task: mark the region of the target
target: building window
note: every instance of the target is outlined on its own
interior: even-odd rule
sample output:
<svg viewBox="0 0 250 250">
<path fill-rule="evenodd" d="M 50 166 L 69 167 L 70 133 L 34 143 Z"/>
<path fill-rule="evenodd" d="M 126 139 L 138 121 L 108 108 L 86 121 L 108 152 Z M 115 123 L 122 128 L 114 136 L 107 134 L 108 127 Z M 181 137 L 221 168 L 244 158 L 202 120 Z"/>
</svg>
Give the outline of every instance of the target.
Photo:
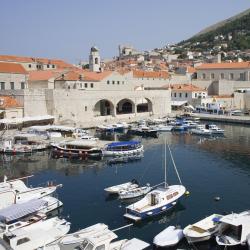
<svg viewBox="0 0 250 250">
<path fill-rule="evenodd" d="M 55 68 L 55 65 L 52 65 L 52 68 Z"/>
<path fill-rule="evenodd" d="M 176 93 L 174 93 L 174 97 L 176 97 Z"/>
<path fill-rule="evenodd" d="M 204 79 L 206 79 L 206 74 L 204 72 L 202 75 L 203 80 Z"/>
<path fill-rule="evenodd" d="M 84 84 L 86 89 L 87 87 L 88 89 L 88 84 L 87 83 Z"/>
<path fill-rule="evenodd" d="M 21 82 L 21 89 L 25 89 L 25 83 L 23 82 Z"/>
<path fill-rule="evenodd" d="M 182 97 L 182 93 L 179 93 L 179 97 L 181 98 Z"/>
<path fill-rule="evenodd" d="M 171 96 L 172 98 L 172 94 L 171 92 Z"/>
<path fill-rule="evenodd" d="M 28 67 L 31 68 L 31 64 L 29 64 Z"/>
<path fill-rule="evenodd" d="M 51 65 L 47 64 L 47 68 L 50 68 L 50 66 Z"/>
<path fill-rule="evenodd" d="M 224 73 L 221 73 L 221 79 L 224 79 Z"/>
<path fill-rule="evenodd" d="M 244 73 L 240 73 L 240 80 L 243 81 L 245 80 L 245 74 Z"/>
<path fill-rule="evenodd" d="M 188 93 L 185 93 L 185 97 L 187 98 L 188 97 Z"/>
<path fill-rule="evenodd" d="M 87 110 L 87 106 L 85 106 L 85 113 Z"/>
<path fill-rule="evenodd" d="M 195 93 L 195 98 L 197 98 L 197 93 Z"/>
<path fill-rule="evenodd" d="M 95 64 L 98 64 L 98 58 L 95 58 Z"/>
<path fill-rule="evenodd" d="M 112 81 L 112 84 L 115 84 L 115 81 Z"/>
<path fill-rule="evenodd" d="M 108 79 L 107 84 L 110 84 L 110 81 Z"/>
<path fill-rule="evenodd" d="M 118 86 L 120 83 L 120 81 L 117 81 Z"/>
<path fill-rule="evenodd" d="M 1 90 L 5 90 L 5 82 L 1 82 Z"/>
<path fill-rule="evenodd" d="M 124 81 L 122 81 L 122 84 L 124 84 Z"/>
<path fill-rule="evenodd" d="M 10 87 L 13 91 L 14 89 L 14 82 L 10 82 Z"/>
<path fill-rule="evenodd" d="M 214 73 L 211 74 L 211 79 L 214 79 L 215 77 Z"/>
<path fill-rule="evenodd" d="M 232 73 L 230 73 L 230 80 L 233 80 L 234 78 L 234 74 Z"/>
<path fill-rule="evenodd" d="M 91 82 L 91 88 L 95 87 L 94 86 L 93 82 L 92 84 Z"/>
</svg>

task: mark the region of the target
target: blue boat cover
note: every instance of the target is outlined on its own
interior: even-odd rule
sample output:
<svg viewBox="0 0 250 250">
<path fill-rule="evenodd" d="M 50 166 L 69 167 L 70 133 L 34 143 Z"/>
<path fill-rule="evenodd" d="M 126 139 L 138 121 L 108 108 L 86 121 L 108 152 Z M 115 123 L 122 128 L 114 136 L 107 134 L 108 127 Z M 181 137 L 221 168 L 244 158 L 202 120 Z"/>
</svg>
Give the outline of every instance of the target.
<svg viewBox="0 0 250 250">
<path fill-rule="evenodd" d="M 22 203 L 18 204 L 14 204 L 0 210 L 0 221 L 7 223 L 18 219 L 28 215 L 36 212 L 40 210 L 43 206 L 48 204 L 49 203 L 45 200 L 41 199 L 34 199 L 27 202 Z"/>
<path fill-rule="evenodd" d="M 140 144 L 140 141 L 132 140 L 130 141 L 125 141 L 115 142 L 108 144 L 109 149 L 110 148 L 113 147 L 117 147 L 130 146 L 134 146 Z"/>
</svg>

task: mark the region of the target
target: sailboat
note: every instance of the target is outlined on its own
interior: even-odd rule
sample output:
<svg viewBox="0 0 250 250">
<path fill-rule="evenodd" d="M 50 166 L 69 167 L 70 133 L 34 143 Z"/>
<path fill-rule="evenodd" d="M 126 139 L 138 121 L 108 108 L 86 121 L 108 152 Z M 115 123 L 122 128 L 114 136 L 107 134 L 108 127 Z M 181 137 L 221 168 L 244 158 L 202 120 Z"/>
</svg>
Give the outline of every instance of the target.
<svg viewBox="0 0 250 250">
<path fill-rule="evenodd" d="M 186 188 L 182 184 L 179 174 L 174 161 L 169 145 L 168 147 L 173 164 L 178 178 L 180 183 L 179 185 L 167 185 L 166 159 L 166 139 L 165 141 L 165 181 L 162 183 L 165 185 L 160 184 L 152 191 L 148 193 L 145 197 L 138 201 L 126 207 L 126 212 L 124 215 L 125 218 L 135 221 L 139 221 L 162 213 L 173 207 L 177 202 L 179 198 L 185 194 Z"/>
</svg>

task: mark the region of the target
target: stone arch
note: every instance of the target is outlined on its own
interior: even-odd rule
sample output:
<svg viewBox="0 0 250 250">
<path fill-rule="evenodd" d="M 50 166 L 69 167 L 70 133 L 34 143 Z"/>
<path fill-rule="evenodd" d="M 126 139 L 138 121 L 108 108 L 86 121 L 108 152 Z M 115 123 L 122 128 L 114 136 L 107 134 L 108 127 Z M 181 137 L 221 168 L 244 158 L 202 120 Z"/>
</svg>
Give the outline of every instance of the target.
<svg viewBox="0 0 250 250">
<path fill-rule="evenodd" d="M 98 101 L 94 106 L 93 111 L 95 116 L 107 116 L 111 115 L 114 116 L 114 105 L 110 100 L 106 99 L 102 99 Z"/>
<path fill-rule="evenodd" d="M 150 112 L 154 111 L 153 110 L 153 106 L 152 101 L 148 98 L 144 98 L 144 97 L 139 101 L 137 103 L 137 107 L 136 105 L 137 111 L 137 113 Z"/>
<path fill-rule="evenodd" d="M 135 104 L 131 99 L 125 98 L 123 99 L 122 99 L 117 103 L 116 108 L 116 112 L 118 115 L 121 114 L 130 114 L 135 113 Z"/>
</svg>

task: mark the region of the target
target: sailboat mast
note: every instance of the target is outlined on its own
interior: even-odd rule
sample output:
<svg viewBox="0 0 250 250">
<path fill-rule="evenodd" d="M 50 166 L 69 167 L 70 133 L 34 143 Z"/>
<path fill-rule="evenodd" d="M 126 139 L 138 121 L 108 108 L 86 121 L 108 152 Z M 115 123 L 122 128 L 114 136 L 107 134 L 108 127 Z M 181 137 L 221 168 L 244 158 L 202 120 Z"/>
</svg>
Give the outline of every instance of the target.
<svg viewBox="0 0 250 250">
<path fill-rule="evenodd" d="M 166 163 L 166 138 L 165 136 L 165 140 L 164 155 L 164 167 L 165 173 L 164 171 L 165 179 L 164 177 L 165 188 L 167 188 L 167 178 Z"/>
</svg>

